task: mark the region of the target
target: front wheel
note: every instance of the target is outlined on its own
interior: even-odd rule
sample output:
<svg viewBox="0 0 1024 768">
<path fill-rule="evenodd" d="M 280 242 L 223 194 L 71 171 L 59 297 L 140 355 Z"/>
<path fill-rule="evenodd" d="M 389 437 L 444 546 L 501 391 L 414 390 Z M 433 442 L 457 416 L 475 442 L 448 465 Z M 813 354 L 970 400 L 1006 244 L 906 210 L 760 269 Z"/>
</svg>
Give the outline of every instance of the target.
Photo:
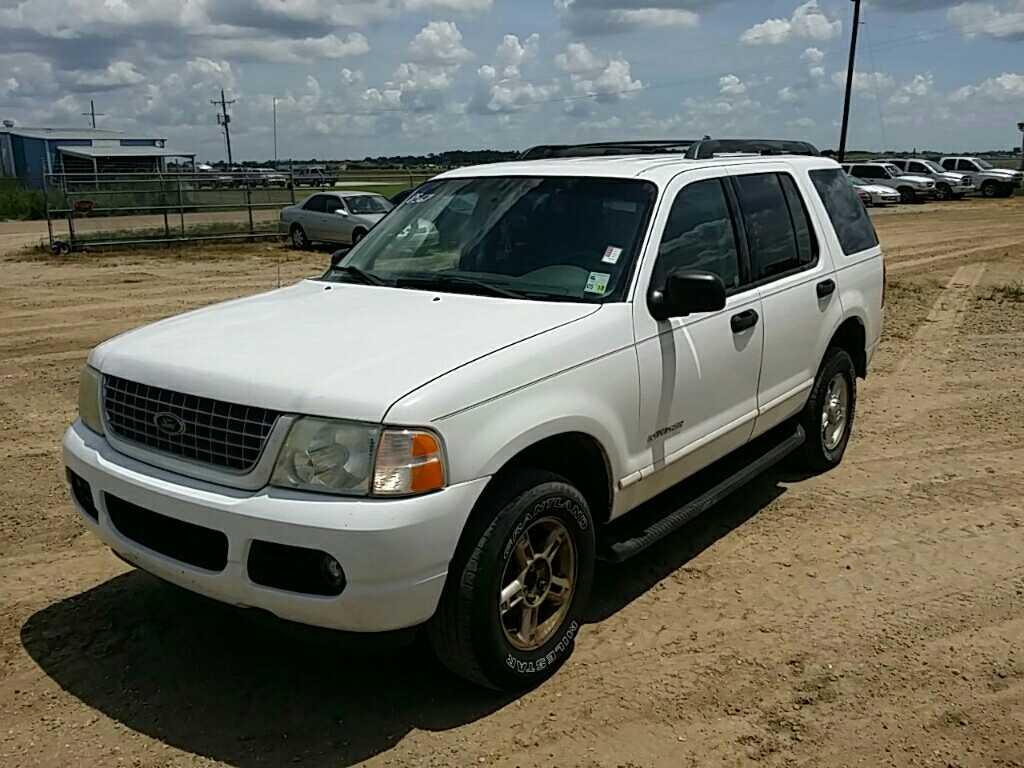
<svg viewBox="0 0 1024 768">
<path fill-rule="evenodd" d="M 593 576 L 596 544 L 594 526 L 586 499 L 573 485 L 555 474 L 537 470 L 524 470 L 513 474 L 487 495 L 473 515 L 451 565 L 439 608 L 428 626 L 428 636 L 436 656 L 450 671 L 475 683 L 501 690 L 521 690 L 533 687 L 554 674 L 571 653 L 580 630 Z"/>
<path fill-rule="evenodd" d="M 898 190 L 902 203 L 907 204 L 914 203 L 916 200 L 916 194 L 911 188 L 903 187 Z"/>
<path fill-rule="evenodd" d="M 850 437 L 856 409 L 856 370 L 852 359 L 848 352 L 839 348 L 831 348 L 827 353 L 817 375 L 807 403 L 800 417 L 806 436 L 803 452 L 804 463 L 811 472 L 824 472 L 837 466 L 842 460 Z"/>
<path fill-rule="evenodd" d="M 353 231 L 351 241 L 353 246 L 357 245 L 366 235 L 366 230 L 358 228 Z"/>
<path fill-rule="evenodd" d="M 951 187 L 946 184 L 939 184 L 936 189 L 936 199 L 940 201 L 946 201 L 952 199 L 953 195 Z"/>
<path fill-rule="evenodd" d="M 982 185 L 981 190 L 982 195 L 987 198 L 993 198 L 999 195 L 999 185 L 992 181 L 987 181 Z"/>
</svg>

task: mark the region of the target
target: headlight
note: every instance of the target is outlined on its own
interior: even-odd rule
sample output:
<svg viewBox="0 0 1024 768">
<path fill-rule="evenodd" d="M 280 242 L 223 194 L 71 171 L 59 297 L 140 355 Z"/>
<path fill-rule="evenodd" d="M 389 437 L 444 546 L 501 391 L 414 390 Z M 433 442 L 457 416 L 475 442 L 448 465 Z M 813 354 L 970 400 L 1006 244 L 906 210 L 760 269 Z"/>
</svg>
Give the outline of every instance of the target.
<svg viewBox="0 0 1024 768">
<path fill-rule="evenodd" d="M 401 429 L 382 429 L 376 426 L 330 419 L 302 417 L 293 424 L 278 457 L 271 483 L 276 486 L 343 495 L 364 496 L 371 495 L 398 496 L 419 494 L 443 488 L 446 479 L 443 455 L 439 439 L 429 431 Z"/>
<path fill-rule="evenodd" d="M 101 373 L 87 364 L 82 370 L 80 378 L 79 397 L 79 416 L 83 424 L 93 431 L 102 435 L 104 431 L 101 413 L 101 406 L 100 395 L 102 380 Z"/>
<path fill-rule="evenodd" d="M 374 454 L 379 432 L 377 427 L 342 421 L 307 417 L 297 420 L 292 426 L 279 454 L 271 482 L 278 486 L 345 495 L 366 495 L 369 491 Z"/>
</svg>

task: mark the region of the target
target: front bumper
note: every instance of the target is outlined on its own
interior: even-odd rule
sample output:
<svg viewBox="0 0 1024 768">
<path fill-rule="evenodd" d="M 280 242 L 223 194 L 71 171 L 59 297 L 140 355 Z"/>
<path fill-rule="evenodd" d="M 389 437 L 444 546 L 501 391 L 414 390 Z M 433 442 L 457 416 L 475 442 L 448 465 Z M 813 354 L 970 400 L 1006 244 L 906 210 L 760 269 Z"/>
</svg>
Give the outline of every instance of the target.
<svg viewBox="0 0 1024 768">
<path fill-rule="evenodd" d="M 65 433 L 63 448 L 65 466 L 88 483 L 98 520 L 74 502 L 84 524 L 124 559 L 169 582 L 229 604 L 264 609 L 284 619 L 329 628 L 360 632 L 384 631 L 414 626 L 428 620 L 436 610 L 451 558 L 470 512 L 487 482 L 485 478 L 453 486 L 433 494 L 405 499 L 365 499 L 341 498 L 269 488 L 251 492 L 226 488 L 161 470 L 118 453 L 101 437 L 77 421 Z M 124 536 L 114 525 L 107 511 L 107 494 L 150 512 L 223 533 L 228 541 L 226 567 L 216 572 L 173 559 Z M 338 597 L 325 597 L 256 585 L 248 573 L 249 550 L 255 540 L 323 551 L 333 556 L 345 571 L 346 585 Z"/>
</svg>

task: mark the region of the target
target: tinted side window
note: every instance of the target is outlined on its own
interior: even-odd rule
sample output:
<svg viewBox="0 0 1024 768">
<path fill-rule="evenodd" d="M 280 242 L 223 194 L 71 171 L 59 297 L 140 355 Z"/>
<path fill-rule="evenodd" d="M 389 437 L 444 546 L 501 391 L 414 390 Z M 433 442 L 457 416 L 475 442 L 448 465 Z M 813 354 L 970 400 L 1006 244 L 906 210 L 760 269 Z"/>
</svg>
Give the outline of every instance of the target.
<svg viewBox="0 0 1024 768">
<path fill-rule="evenodd" d="M 876 246 L 878 242 L 876 234 L 867 212 L 841 171 L 836 168 L 810 171 L 811 179 L 823 203 L 835 230 L 844 253 L 850 255 Z"/>
<path fill-rule="evenodd" d="M 315 195 L 304 204 L 303 209 L 306 210 L 316 212 L 323 212 L 326 210 L 325 205 L 325 196 L 321 195 Z"/>
<path fill-rule="evenodd" d="M 652 276 L 652 285 L 661 285 L 669 271 L 678 268 L 709 271 L 720 276 L 728 290 L 740 285 L 738 254 L 733 221 L 720 180 L 712 179 L 696 182 L 684 188 L 675 199 L 666 224 Z"/>
<path fill-rule="evenodd" d="M 972 161 L 966 160 L 958 160 L 958 170 L 963 171 L 969 171 L 967 172 L 977 171 L 977 169 Z"/>
<path fill-rule="evenodd" d="M 911 163 L 909 166 L 910 171 L 917 173 L 922 173 L 926 174 L 930 173 L 930 170 L 920 163 Z"/>
<path fill-rule="evenodd" d="M 942 167 L 946 170 L 954 170 L 956 165 L 956 161 L 951 159 L 946 159 L 941 162 Z"/>
<path fill-rule="evenodd" d="M 798 246 L 798 259 L 801 266 L 812 264 L 817 261 L 817 244 L 807 210 L 800 192 L 793 178 L 786 174 L 780 174 L 779 179 L 783 189 L 788 207 Z"/>
<path fill-rule="evenodd" d="M 801 266 L 798 242 L 785 193 L 778 174 L 755 174 L 735 177 L 737 193 L 743 215 L 750 248 L 752 279 L 756 282 Z"/>
</svg>

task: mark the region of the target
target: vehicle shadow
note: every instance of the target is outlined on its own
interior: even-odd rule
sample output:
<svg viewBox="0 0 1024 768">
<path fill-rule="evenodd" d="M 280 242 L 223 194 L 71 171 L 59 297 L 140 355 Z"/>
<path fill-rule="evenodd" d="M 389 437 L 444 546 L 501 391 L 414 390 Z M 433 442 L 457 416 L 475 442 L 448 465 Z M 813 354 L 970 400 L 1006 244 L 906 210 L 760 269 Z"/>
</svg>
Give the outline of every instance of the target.
<svg viewBox="0 0 1024 768">
<path fill-rule="evenodd" d="M 139 571 L 132 571 L 38 611 L 21 627 L 22 646 L 48 676 L 86 704 L 138 732 L 180 749 L 240 767 L 294 764 L 349 766 L 391 749 L 412 730 L 442 731 L 481 719 L 510 703 L 515 697 L 482 690 L 458 680 L 443 671 L 420 642 L 409 642 L 408 635 L 375 637 L 345 635 L 286 623 L 260 613 L 232 608 L 173 587 Z M 600 566 L 587 620 L 596 623 L 608 618 L 750 518 L 784 491 L 777 472 L 770 472 L 625 565 Z"/>
</svg>

